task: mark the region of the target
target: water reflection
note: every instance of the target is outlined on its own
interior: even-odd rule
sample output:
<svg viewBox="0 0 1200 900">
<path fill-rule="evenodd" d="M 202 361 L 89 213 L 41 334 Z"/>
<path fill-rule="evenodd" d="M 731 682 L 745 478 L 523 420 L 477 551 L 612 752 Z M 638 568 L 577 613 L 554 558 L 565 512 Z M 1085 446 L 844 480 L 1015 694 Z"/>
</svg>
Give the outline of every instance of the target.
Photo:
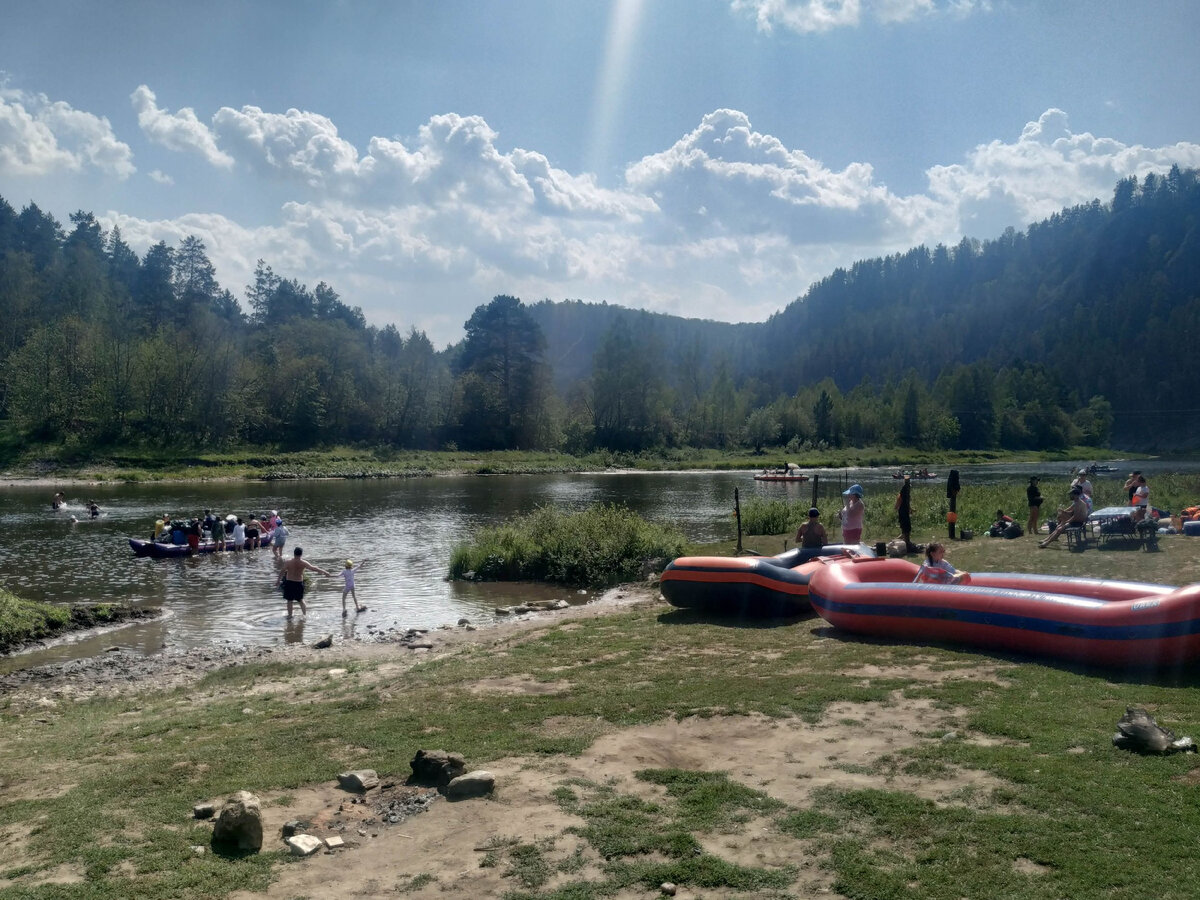
<svg viewBox="0 0 1200 900">
<path fill-rule="evenodd" d="M 256 645 L 311 641 L 330 633 L 362 635 L 391 628 L 432 627 L 466 618 L 477 624 L 493 621 L 495 608 L 534 599 L 581 599 L 570 590 L 548 586 L 445 582 L 444 577 L 452 548 L 481 528 L 545 505 L 576 510 L 598 502 L 623 503 L 650 519 L 676 523 L 692 541 L 730 539 L 734 536 L 733 494 L 808 501 L 813 485 L 753 482 L 751 471 L 523 476 L 447 477 L 413 479 L 168 485 L 0 487 L 0 582 L 21 597 L 55 602 L 116 601 L 164 608 L 170 618 L 87 638 L 39 654 L 55 659 L 95 653 L 113 645 L 145 654 L 167 645 L 179 647 L 226 641 Z M 301 545 L 305 558 L 335 573 L 349 560 L 368 563 L 356 577 L 357 593 L 368 611 L 341 619 L 341 579 L 316 576 L 306 617 L 286 620 L 283 597 L 274 587 L 280 564 L 268 550 L 218 554 L 174 560 L 135 558 L 128 547 L 128 537 L 148 537 L 155 519 L 167 511 L 180 515 L 200 514 L 206 508 L 220 514 L 260 515 L 278 509 L 290 529 L 287 552 Z M 1066 478 L 1071 464 L 960 466 L 964 485 L 1025 480 L 1029 474 Z M 890 469 L 815 470 L 822 495 L 833 498 L 843 485 L 859 481 L 870 493 L 894 490 Z M 1155 461 L 1136 464 L 1150 477 L 1162 471 L 1198 471 L 1200 465 Z M 101 516 L 93 521 L 83 515 L 83 503 L 92 497 L 100 504 Z M 65 489 L 69 506 L 53 513 L 51 495 Z M 1127 467 L 1100 477 L 1123 478 Z M 16 666 L 12 660 L 0 660 L 0 670 Z"/>
</svg>

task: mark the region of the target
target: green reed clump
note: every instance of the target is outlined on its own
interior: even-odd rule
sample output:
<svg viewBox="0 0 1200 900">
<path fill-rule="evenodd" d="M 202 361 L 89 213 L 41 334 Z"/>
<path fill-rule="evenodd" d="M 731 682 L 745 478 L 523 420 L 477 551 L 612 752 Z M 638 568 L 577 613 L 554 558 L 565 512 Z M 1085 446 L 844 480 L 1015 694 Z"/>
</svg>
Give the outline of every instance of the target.
<svg viewBox="0 0 1200 900">
<path fill-rule="evenodd" d="M 741 517 L 743 533 L 751 535 L 774 535 L 796 530 L 807 515 L 808 506 L 797 503 L 791 503 L 781 500 L 765 500 L 755 497 L 741 505 Z"/>
<path fill-rule="evenodd" d="M 483 529 L 472 542 L 457 546 L 451 555 L 449 577 L 488 580 L 541 580 L 576 586 L 601 587 L 637 578 L 646 560 L 660 558 L 668 560 L 683 554 L 686 544 L 683 534 L 672 527 L 649 522 L 625 507 L 604 504 L 573 513 L 547 507 L 495 527 Z"/>
</svg>

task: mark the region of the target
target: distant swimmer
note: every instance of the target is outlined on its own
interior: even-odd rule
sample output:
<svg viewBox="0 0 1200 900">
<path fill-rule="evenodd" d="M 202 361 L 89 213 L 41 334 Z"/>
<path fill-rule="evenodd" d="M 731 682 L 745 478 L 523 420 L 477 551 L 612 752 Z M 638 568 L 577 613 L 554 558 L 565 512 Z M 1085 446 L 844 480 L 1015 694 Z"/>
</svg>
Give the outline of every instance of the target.
<svg viewBox="0 0 1200 900">
<path fill-rule="evenodd" d="M 58 492 L 54 494 L 52 502 L 52 509 L 56 511 L 66 505 L 65 496 L 63 492 Z"/>
</svg>

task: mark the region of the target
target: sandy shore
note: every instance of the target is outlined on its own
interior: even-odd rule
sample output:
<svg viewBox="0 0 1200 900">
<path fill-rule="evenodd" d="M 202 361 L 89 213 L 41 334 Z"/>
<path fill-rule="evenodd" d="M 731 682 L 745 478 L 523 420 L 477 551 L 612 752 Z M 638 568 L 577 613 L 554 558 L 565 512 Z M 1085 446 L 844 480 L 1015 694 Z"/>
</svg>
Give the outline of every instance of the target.
<svg viewBox="0 0 1200 900">
<path fill-rule="evenodd" d="M 495 643 L 567 620 L 602 615 L 633 604 L 659 602 L 657 586 L 625 585 L 610 590 L 586 604 L 555 611 L 533 612 L 486 625 L 448 626 L 430 630 L 418 629 L 383 631 L 352 640 L 336 639 L 331 647 L 314 648 L 321 636 L 309 642 L 272 647 L 219 644 L 188 648 L 169 648 L 150 656 L 119 649 L 90 657 L 22 669 L 0 676 L 0 696 L 10 696 L 19 707 L 44 697 L 82 699 L 95 696 L 115 696 L 130 692 L 144 692 L 149 684 L 154 690 L 167 690 L 192 683 L 214 670 L 268 660 L 327 660 L 332 663 L 362 659 L 391 659 L 401 652 L 413 661 L 469 643 Z"/>
</svg>

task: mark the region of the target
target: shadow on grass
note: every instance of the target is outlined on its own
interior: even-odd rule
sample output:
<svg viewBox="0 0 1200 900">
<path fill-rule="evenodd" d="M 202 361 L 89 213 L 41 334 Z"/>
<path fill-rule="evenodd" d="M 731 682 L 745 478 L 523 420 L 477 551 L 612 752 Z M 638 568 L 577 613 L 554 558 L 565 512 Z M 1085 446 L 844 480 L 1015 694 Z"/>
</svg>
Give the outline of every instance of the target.
<svg viewBox="0 0 1200 900">
<path fill-rule="evenodd" d="M 214 856 L 231 861 L 235 861 L 259 855 L 262 851 L 261 849 L 239 849 L 236 844 L 225 842 L 218 842 L 215 840 L 210 840 L 210 849 Z"/>
<path fill-rule="evenodd" d="M 816 615 L 811 610 L 802 614 L 787 616 L 764 616 L 742 611 L 731 611 L 703 608 L 679 608 L 658 615 L 657 620 L 662 625 L 686 626 L 703 624 L 729 628 L 768 629 L 788 626 L 812 619 Z"/>
<path fill-rule="evenodd" d="M 1090 678 L 1099 678 L 1115 684 L 1141 685 L 1159 687 L 1185 688 L 1200 687 L 1200 672 L 1192 661 L 1155 664 L 1152 660 L 1141 666 L 1107 666 L 984 647 L 933 641 L 895 641 L 880 637 L 855 634 L 839 630 L 831 625 L 813 629 L 813 636 L 849 645 L 938 649 L 959 654 L 976 655 L 987 661 L 1015 665 L 1027 665 L 1034 664 Z"/>
</svg>

